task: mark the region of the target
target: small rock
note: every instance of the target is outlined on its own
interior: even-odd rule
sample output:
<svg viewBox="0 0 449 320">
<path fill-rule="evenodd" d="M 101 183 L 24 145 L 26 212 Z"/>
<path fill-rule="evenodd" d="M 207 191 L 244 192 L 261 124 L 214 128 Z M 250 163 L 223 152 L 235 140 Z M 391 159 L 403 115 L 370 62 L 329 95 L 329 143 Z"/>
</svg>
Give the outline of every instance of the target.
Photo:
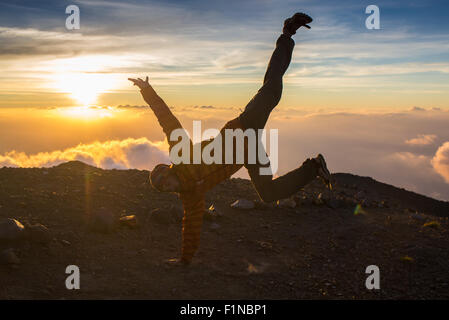
<svg viewBox="0 0 449 320">
<path fill-rule="evenodd" d="M 212 220 L 218 217 L 221 217 L 222 215 L 222 213 L 215 208 L 213 204 L 208 208 L 208 209 L 205 214 L 204 217 L 206 220 Z"/>
<path fill-rule="evenodd" d="M 41 224 L 36 224 L 34 225 L 26 226 L 25 231 L 27 239 L 33 242 L 43 244 L 47 244 L 51 242 L 53 238 L 51 234 L 49 229 L 45 226 Z"/>
<path fill-rule="evenodd" d="M 322 193 L 319 193 L 317 197 L 314 199 L 313 200 L 313 204 L 318 206 L 323 205 L 324 205 L 325 201 L 324 203 L 324 198 Z"/>
<path fill-rule="evenodd" d="M 18 221 L 17 220 L 8 218 L 0 222 L 0 240 L 7 240 L 11 241 L 20 239 L 24 234 L 24 231 L 25 227 Z"/>
<path fill-rule="evenodd" d="M 149 252 L 148 251 L 148 250 L 144 248 L 142 249 L 140 249 L 138 253 L 143 255 Z"/>
<path fill-rule="evenodd" d="M 132 228 L 136 228 L 137 226 L 137 217 L 134 215 L 129 215 L 127 216 L 121 217 L 119 220 L 121 226 Z"/>
<path fill-rule="evenodd" d="M 232 208 L 246 210 L 254 209 L 255 207 L 255 206 L 254 202 L 246 199 L 239 199 L 232 203 L 231 206 Z"/>
<path fill-rule="evenodd" d="M 66 246 L 70 246 L 71 244 L 69 241 L 65 240 L 60 240 L 61 243 Z"/>
<path fill-rule="evenodd" d="M 10 248 L 8 249 L 6 249 L 1 252 L 0 253 L 0 264 L 11 265 L 15 265 L 20 264 L 20 260 L 17 256 L 14 250 L 15 249 Z"/>
<path fill-rule="evenodd" d="M 297 204 L 296 203 L 292 198 L 285 198 L 287 199 L 282 199 L 277 201 L 277 205 L 282 208 L 295 208 Z"/>
<path fill-rule="evenodd" d="M 441 224 L 437 221 L 429 221 L 431 222 L 427 222 L 423 224 L 423 227 L 428 227 L 432 228 L 437 229 L 441 227 Z"/>
</svg>

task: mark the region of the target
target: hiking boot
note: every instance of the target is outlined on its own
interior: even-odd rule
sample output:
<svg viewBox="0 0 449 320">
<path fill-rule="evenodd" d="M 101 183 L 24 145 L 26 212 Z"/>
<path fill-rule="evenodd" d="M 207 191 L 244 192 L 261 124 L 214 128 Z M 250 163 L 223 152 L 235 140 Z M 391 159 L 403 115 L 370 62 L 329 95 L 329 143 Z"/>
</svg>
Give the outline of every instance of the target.
<svg viewBox="0 0 449 320">
<path fill-rule="evenodd" d="M 297 29 L 303 26 L 309 29 L 311 28 L 308 24 L 312 22 L 313 20 L 311 17 L 306 14 L 302 13 L 295 13 L 292 17 L 288 18 L 284 21 L 283 33 L 287 34 L 288 35 L 293 35 L 295 34 Z"/>
<path fill-rule="evenodd" d="M 327 185 L 330 190 L 332 190 L 331 179 L 331 174 L 328 169 L 324 158 L 321 154 L 317 154 L 319 155 L 315 158 L 314 159 L 316 162 L 318 166 L 318 176 L 322 179 L 323 179 L 325 184 Z"/>
</svg>

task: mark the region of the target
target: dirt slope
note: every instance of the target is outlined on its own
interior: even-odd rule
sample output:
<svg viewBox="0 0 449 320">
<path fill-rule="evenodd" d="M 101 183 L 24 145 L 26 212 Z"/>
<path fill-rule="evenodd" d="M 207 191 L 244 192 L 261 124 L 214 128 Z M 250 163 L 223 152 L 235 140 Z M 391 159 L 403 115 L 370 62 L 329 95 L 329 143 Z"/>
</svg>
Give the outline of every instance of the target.
<svg viewBox="0 0 449 320">
<path fill-rule="evenodd" d="M 0 250 L 13 248 L 21 263 L 16 265 L 0 265 L 0 299 L 102 299 L 106 298 L 171 299 L 397 299 L 449 299 L 449 246 L 448 225 L 449 204 L 377 182 L 372 179 L 346 174 L 335 174 L 336 186 L 332 195 L 315 182 L 293 198 L 298 205 L 293 208 L 257 204 L 253 210 L 236 210 L 229 205 L 239 198 L 258 200 L 249 180 L 238 179 L 226 180 L 207 195 L 208 204 L 213 204 L 219 216 L 208 215 L 205 219 L 201 247 L 192 265 L 186 268 L 168 266 L 163 260 L 178 256 L 181 239 L 181 204 L 175 195 L 157 193 L 148 185 L 148 172 L 135 170 L 101 170 L 76 161 L 47 169 L 0 168 L 0 218 L 14 218 L 26 225 L 43 224 L 49 229 L 51 241 L 44 244 L 29 238 L 0 243 Z M 65 287 L 65 267 L 76 264 L 81 270 L 81 289 L 69 291 Z M 365 288 L 365 267 L 376 264 L 380 269 L 381 289 L 370 291 Z M 137 216 L 138 228 L 115 226 L 119 217 L 133 214 Z"/>
</svg>

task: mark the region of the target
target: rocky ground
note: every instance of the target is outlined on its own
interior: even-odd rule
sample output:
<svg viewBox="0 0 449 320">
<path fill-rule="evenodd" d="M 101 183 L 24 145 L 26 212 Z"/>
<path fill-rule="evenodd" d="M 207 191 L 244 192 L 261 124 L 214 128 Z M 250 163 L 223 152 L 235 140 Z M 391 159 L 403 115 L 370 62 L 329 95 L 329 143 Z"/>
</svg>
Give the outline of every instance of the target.
<svg viewBox="0 0 449 320">
<path fill-rule="evenodd" d="M 435 200 L 363 177 L 336 173 L 334 191 L 328 191 L 317 181 L 291 198 L 274 205 L 261 204 L 249 181 L 240 179 L 227 180 L 216 187 L 207 195 L 207 203 L 214 206 L 205 215 L 201 247 L 192 265 L 188 267 L 176 267 L 166 264 L 164 260 L 178 256 L 180 249 L 182 208 L 176 195 L 155 192 L 148 184 L 148 172 L 135 170 L 101 170 L 76 161 L 50 168 L 34 169 L 0 168 L 0 299 L 129 299 L 133 298 L 144 299 L 449 299 L 449 223 L 449 203 Z M 67 290 L 65 285 L 67 265 L 77 265 L 81 273 L 81 290 Z M 366 268 L 376 264 L 380 270 L 380 289 L 370 291 L 365 288 Z"/>
</svg>

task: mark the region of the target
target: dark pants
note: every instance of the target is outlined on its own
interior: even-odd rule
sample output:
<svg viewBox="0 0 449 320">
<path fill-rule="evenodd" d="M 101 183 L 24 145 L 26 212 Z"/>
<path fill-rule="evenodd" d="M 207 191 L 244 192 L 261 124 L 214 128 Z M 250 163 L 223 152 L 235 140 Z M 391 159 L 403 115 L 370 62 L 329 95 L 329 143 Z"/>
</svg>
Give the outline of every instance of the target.
<svg viewBox="0 0 449 320">
<path fill-rule="evenodd" d="M 295 45 L 293 39 L 282 34 L 277 40 L 275 49 L 271 57 L 264 79 L 263 85 L 247 105 L 239 118 L 242 125 L 245 129 L 263 129 L 271 112 L 279 102 L 282 94 L 282 78 L 290 63 L 293 49 Z M 287 198 L 295 193 L 301 188 L 317 177 L 317 167 L 314 161 L 306 160 L 300 167 L 274 180 L 272 175 L 261 175 L 259 171 L 261 164 L 245 164 L 253 184 L 262 200 L 266 202 Z"/>
</svg>

